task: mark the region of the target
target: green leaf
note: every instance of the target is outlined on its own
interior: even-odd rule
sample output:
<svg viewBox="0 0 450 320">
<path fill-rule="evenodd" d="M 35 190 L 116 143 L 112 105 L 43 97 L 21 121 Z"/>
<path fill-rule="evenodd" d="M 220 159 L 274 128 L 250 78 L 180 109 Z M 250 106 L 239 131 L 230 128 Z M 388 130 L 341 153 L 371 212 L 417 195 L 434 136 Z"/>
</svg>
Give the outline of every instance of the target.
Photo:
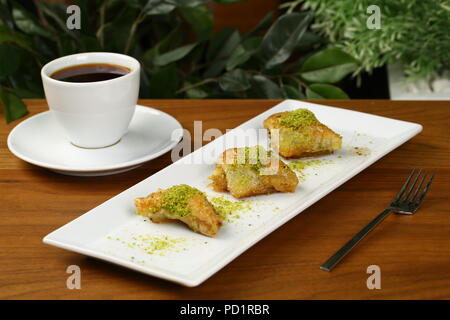
<svg viewBox="0 0 450 320">
<path fill-rule="evenodd" d="M 125 47 L 130 36 L 131 29 L 132 25 L 136 18 L 138 9 L 133 8 L 130 3 L 129 5 L 123 7 L 122 10 L 114 15 L 112 19 L 104 24 L 109 26 L 104 28 L 104 42 L 105 46 L 104 51 L 117 52 L 124 52 Z M 134 48 L 134 41 L 133 40 L 129 48 Z"/>
<path fill-rule="evenodd" d="M 307 88 L 306 93 L 306 97 L 309 99 L 349 99 L 348 95 L 343 91 L 339 88 L 335 86 L 327 84 L 312 84 Z"/>
<path fill-rule="evenodd" d="M 207 38 L 211 35 L 214 25 L 213 20 L 213 16 L 211 12 L 207 7 L 203 6 L 197 6 L 199 7 L 187 8 L 180 8 L 181 13 L 186 20 L 191 26 L 197 35 L 198 40 L 202 40 Z"/>
<path fill-rule="evenodd" d="M 8 76 L 13 74 L 19 69 L 23 55 L 23 51 L 16 46 L 8 43 L 0 43 L 0 77 Z"/>
<path fill-rule="evenodd" d="M 202 68 L 202 63 L 204 63 L 204 56 L 206 49 L 207 45 L 205 41 L 201 42 L 199 42 L 199 46 L 198 44 L 187 57 L 183 60 L 183 64 L 190 67 L 190 75 L 192 72 L 192 76 L 200 76 L 199 72 L 198 70 Z"/>
<path fill-rule="evenodd" d="M 166 1 L 174 4 L 178 7 L 186 8 L 190 8 L 200 6 L 210 1 L 211 0 L 168 0 Z"/>
<path fill-rule="evenodd" d="M 154 64 L 158 66 L 164 66 L 177 61 L 183 58 L 192 51 L 192 49 L 198 44 L 196 43 L 192 43 L 194 44 L 189 44 L 175 49 L 156 57 L 154 61 Z"/>
<path fill-rule="evenodd" d="M 9 42 L 14 43 L 21 46 L 28 47 L 32 44 L 31 43 L 30 39 L 26 36 L 22 34 L 14 32 L 8 29 L 6 26 L 0 25 L 0 43 L 5 42 Z"/>
<path fill-rule="evenodd" d="M 12 13 L 16 26 L 22 31 L 27 34 L 32 35 L 36 35 L 48 38 L 52 35 L 46 29 L 41 26 L 35 17 L 28 12 L 22 7 L 16 3 L 13 3 Z"/>
<path fill-rule="evenodd" d="M 152 67 L 154 63 L 155 57 L 159 55 L 160 52 L 167 52 L 173 45 L 178 39 L 180 35 L 180 25 L 178 25 L 174 28 L 160 41 L 157 44 L 150 48 L 144 53 L 142 61 L 143 61 L 144 67 L 148 68 Z"/>
<path fill-rule="evenodd" d="M 18 97 L 22 99 L 35 98 L 42 98 L 41 94 L 31 90 L 23 88 L 14 88 L 14 92 Z"/>
<path fill-rule="evenodd" d="M 177 71 L 174 64 L 171 64 L 160 69 L 153 74 L 150 80 L 149 89 L 149 93 L 151 98 L 160 98 L 164 99 L 171 98 L 175 98 L 178 84 L 178 80 Z"/>
<path fill-rule="evenodd" d="M 217 86 L 213 85 L 214 86 L 210 86 L 206 83 L 202 84 L 204 85 L 200 85 L 198 84 L 205 80 L 199 77 L 188 77 L 184 82 L 182 88 L 190 88 L 185 91 L 185 97 L 191 99 L 202 99 L 207 98 L 210 94 Z"/>
<path fill-rule="evenodd" d="M 186 97 L 190 99 L 203 99 L 207 97 L 209 95 L 207 91 L 201 87 L 194 87 L 196 88 L 192 88 L 186 91 Z M 189 82 L 185 82 L 185 86 L 191 85 L 191 83 Z"/>
<path fill-rule="evenodd" d="M 251 88 L 249 91 L 249 97 L 253 98 L 268 99 L 283 99 L 284 97 L 283 93 L 279 86 L 274 82 L 266 77 L 261 75 L 254 75 L 251 80 Z"/>
<path fill-rule="evenodd" d="M 208 95 L 208 93 L 204 90 L 200 88 L 193 88 L 188 90 L 187 89 L 186 94 L 187 98 L 192 99 L 203 99 L 207 97 Z"/>
<path fill-rule="evenodd" d="M 240 42 L 240 35 L 238 30 L 227 28 L 222 29 L 216 34 L 214 36 L 210 42 L 208 48 L 206 55 L 207 60 L 217 60 L 225 57 L 229 55 Z"/>
<path fill-rule="evenodd" d="M 185 8 L 190 7 L 195 7 L 207 2 L 207 0 L 127 0 L 130 7 L 142 9 L 146 15 L 162 15 L 167 14 L 173 11 L 177 7 Z"/>
<path fill-rule="evenodd" d="M 10 9 L 8 4 L 8 0 L 0 0 L 0 24 L 2 24 L 1 22 L 11 30 L 14 29 L 14 24 Z"/>
<path fill-rule="evenodd" d="M 43 13 L 54 21 L 59 28 L 63 31 L 69 34 L 71 32 L 70 31 L 67 27 L 66 23 L 67 13 L 66 14 L 67 5 L 62 3 L 52 3 L 40 1 L 39 0 L 38 4 L 42 10 Z"/>
<path fill-rule="evenodd" d="M 299 50 L 303 52 L 307 52 L 312 50 L 317 47 L 318 47 L 323 43 L 323 39 L 318 35 L 315 33 L 311 31 L 306 31 L 303 35 L 300 42 L 295 50 Z"/>
<path fill-rule="evenodd" d="M 280 17 L 269 30 L 264 37 L 262 44 L 262 53 L 265 60 L 265 68 L 269 69 L 286 61 L 290 56 L 293 51 L 298 45 L 311 20 L 311 15 L 304 13 L 290 13 Z"/>
<path fill-rule="evenodd" d="M 257 53 L 260 47 L 262 41 L 262 37 L 256 37 L 250 38 L 245 40 L 239 45 L 234 49 L 227 62 L 226 67 L 228 71 L 233 69 L 249 60 L 253 55 Z"/>
<path fill-rule="evenodd" d="M 346 76 L 358 68 L 358 61 L 340 49 L 332 48 L 323 50 L 309 57 L 305 62 L 301 68 L 301 74 L 302 78 L 310 82 L 331 83 L 335 83 L 340 81 Z"/>
<path fill-rule="evenodd" d="M 160 15 L 167 14 L 174 10 L 176 6 L 169 1 L 161 0 L 148 0 L 146 4 L 143 9 L 144 13 L 147 15 Z"/>
<path fill-rule="evenodd" d="M 0 87 L 0 102 L 2 103 L 4 116 L 7 123 L 9 123 L 27 114 L 28 112 L 25 104 L 12 92 L 4 88 Z"/>
<path fill-rule="evenodd" d="M 250 83 L 248 79 L 247 74 L 241 69 L 236 69 L 226 73 L 219 78 L 219 85 L 223 91 L 244 91 L 250 88 Z"/>
<path fill-rule="evenodd" d="M 42 12 L 52 20 L 53 20 L 58 27 L 62 31 L 71 38 L 77 40 L 79 33 L 68 29 L 66 23 L 67 15 L 66 11 L 67 5 L 60 3 L 49 3 L 41 1 L 37 1 L 38 4 L 42 10 Z M 66 36 L 62 39 L 68 40 Z M 66 52 L 61 52 L 64 53 Z"/>
<path fill-rule="evenodd" d="M 247 37 L 253 36 L 258 34 L 260 32 L 267 29 L 271 26 L 274 14 L 272 13 L 274 12 L 269 12 L 258 24 L 258 25 L 251 30 L 246 36 Z"/>
<path fill-rule="evenodd" d="M 283 85 L 281 88 L 284 93 L 285 97 L 291 99 L 304 99 L 305 97 L 306 96 L 295 87 L 290 85 Z"/>
<path fill-rule="evenodd" d="M 231 29 L 222 29 L 213 39 L 210 43 L 207 52 L 207 59 L 212 62 L 211 66 L 204 72 L 204 77 L 207 78 L 215 77 L 222 73 L 226 66 L 227 60 L 231 53 L 237 46 L 241 40 L 239 31 Z"/>
</svg>

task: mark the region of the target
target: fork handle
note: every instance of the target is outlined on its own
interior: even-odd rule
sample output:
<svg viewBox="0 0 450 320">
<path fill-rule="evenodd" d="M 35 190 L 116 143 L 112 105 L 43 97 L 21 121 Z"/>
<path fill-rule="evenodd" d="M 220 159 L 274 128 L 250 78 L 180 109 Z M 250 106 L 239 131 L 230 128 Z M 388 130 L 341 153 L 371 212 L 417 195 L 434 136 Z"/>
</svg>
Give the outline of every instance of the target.
<svg viewBox="0 0 450 320">
<path fill-rule="evenodd" d="M 331 271 L 359 242 L 371 231 L 390 214 L 392 210 L 389 208 L 387 208 L 362 229 L 350 240 L 340 249 L 334 254 L 324 263 L 319 268 L 326 271 Z"/>
</svg>

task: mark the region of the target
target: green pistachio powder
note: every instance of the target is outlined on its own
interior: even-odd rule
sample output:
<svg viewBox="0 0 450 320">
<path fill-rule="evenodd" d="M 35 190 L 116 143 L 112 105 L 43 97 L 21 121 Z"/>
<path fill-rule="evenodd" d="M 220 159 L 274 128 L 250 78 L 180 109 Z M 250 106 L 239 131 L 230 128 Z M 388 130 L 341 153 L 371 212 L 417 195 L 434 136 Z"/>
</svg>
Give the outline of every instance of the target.
<svg viewBox="0 0 450 320">
<path fill-rule="evenodd" d="M 185 248 L 181 248 L 180 245 L 186 241 L 182 238 L 171 238 L 167 236 L 140 235 L 133 235 L 130 242 L 127 242 L 117 237 L 115 239 L 108 235 L 107 239 L 119 241 L 126 246 L 130 248 L 137 248 L 143 250 L 146 254 L 153 255 L 157 255 L 164 256 L 164 252 L 171 251 L 179 252 L 181 250 L 186 250 Z M 134 256 L 130 258 L 134 261 Z"/>
<path fill-rule="evenodd" d="M 309 110 L 305 109 L 297 109 L 297 110 L 286 112 L 280 115 L 280 125 L 287 127 L 294 129 L 298 129 L 319 122 L 313 112 Z"/>
<path fill-rule="evenodd" d="M 223 220 L 227 222 L 232 222 L 240 218 L 240 214 L 245 212 L 252 211 L 251 202 L 247 200 L 243 200 L 235 201 L 229 200 L 222 196 L 215 197 L 210 197 L 209 200 L 212 205 L 216 211 Z"/>
<path fill-rule="evenodd" d="M 185 184 L 176 185 L 168 189 L 163 193 L 160 207 L 155 209 L 158 211 L 161 209 L 166 209 L 172 214 L 178 217 L 184 217 L 190 214 L 191 212 L 190 208 L 187 205 L 190 198 L 195 195 L 202 195 L 203 193 L 199 190 L 190 186 Z"/>
<path fill-rule="evenodd" d="M 193 196 L 199 194 L 205 195 L 204 193 L 197 189 L 185 184 L 174 186 L 166 190 L 163 195 L 162 200 L 161 208 L 168 210 L 173 214 L 179 217 L 185 217 L 191 213 L 190 209 L 187 205 L 188 200 Z M 220 197 L 211 197 L 208 199 L 213 206 L 215 210 L 224 221 L 231 222 L 240 217 L 238 213 L 251 210 L 250 201 L 233 201 L 229 200 L 224 197 L 218 196 Z"/>
<path fill-rule="evenodd" d="M 309 161 L 293 160 L 288 166 L 293 170 L 299 172 L 308 167 L 312 167 L 317 168 L 322 166 L 324 165 L 331 164 L 334 162 L 331 160 L 307 160 Z"/>
</svg>

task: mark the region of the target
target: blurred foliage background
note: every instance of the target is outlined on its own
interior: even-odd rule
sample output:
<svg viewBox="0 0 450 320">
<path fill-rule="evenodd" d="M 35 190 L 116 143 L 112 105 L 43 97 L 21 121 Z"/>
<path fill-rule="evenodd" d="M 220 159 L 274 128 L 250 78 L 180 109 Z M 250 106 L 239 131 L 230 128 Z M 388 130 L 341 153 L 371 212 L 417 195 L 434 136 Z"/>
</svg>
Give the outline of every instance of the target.
<svg viewBox="0 0 450 320">
<path fill-rule="evenodd" d="M 309 10 L 281 9 L 268 13 L 261 21 L 245 32 L 233 27 L 216 29 L 211 8 L 217 3 L 226 4 L 241 2 L 237 0 L 77 0 L 68 2 L 81 7 L 81 30 L 69 30 L 66 25 L 68 3 L 35 1 L 31 9 L 14 0 L 0 0 L 0 99 L 5 120 L 10 122 L 26 114 L 26 107 L 21 99 L 44 97 L 40 76 L 40 70 L 44 64 L 58 57 L 80 52 L 105 51 L 128 54 L 138 59 L 142 64 L 140 98 L 193 98 L 197 99 L 212 98 L 300 98 L 321 99 L 325 98 L 342 99 L 349 97 L 337 84 L 345 77 L 359 69 L 359 62 L 346 52 L 332 46 L 311 28 L 313 17 Z"/>
<path fill-rule="evenodd" d="M 388 63 L 400 63 L 406 75 L 411 82 L 420 79 L 430 79 L 450 73 L 450 0 L 307 0 L 295 0 L 290 2 L 285 6 L 288 11 L 299 10 L 312 10 L 314 14 L 314 22 L 312 28 L 335 46 L 341 48 L 351 55 L 361 61 L 360 70 L 370 72 L 375 68 L 382 66 Z M 367 28 L 366 23 L 368 15 L 367 8 L 373 5 L 380 7 L 381 21 L 381 28 L 377 30 Z"/>
</svg>

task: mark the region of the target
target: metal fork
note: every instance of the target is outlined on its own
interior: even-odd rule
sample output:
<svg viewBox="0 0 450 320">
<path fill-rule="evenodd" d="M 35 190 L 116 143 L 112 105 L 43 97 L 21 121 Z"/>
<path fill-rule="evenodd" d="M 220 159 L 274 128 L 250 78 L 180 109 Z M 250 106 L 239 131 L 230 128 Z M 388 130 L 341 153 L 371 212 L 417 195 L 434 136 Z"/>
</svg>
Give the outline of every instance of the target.
<svg viewBox="0 0 450 320">
<path fill-rule="evenodd" d="M 362 229 L 349 241 L 340 249 L 334 254 L 324 263 L 319 268 L 326 271 L 331 271 L 344 257 L 349 252 L 371 231 L 393 211 L 400 214 L 406 214 L 410 215 L 416 213 L 429 189 L 435 175 L 433 173 L 423 189 L 422 188 L 428 174 L 420 170 L 414 179 L 413 178 L 414 176 L 417 170 L 413 169 L 405 183 L 396 197 L 388 207 L 367 225 Z M 422 174 L 422 178 L 418 186 L 416 187 L 418 180 Z M 409 187 L 408 186 L 412 179 L 414 180 Z M 404 193 L 408 189 L 406 194 L 403 198 Z"/>
</svg>

